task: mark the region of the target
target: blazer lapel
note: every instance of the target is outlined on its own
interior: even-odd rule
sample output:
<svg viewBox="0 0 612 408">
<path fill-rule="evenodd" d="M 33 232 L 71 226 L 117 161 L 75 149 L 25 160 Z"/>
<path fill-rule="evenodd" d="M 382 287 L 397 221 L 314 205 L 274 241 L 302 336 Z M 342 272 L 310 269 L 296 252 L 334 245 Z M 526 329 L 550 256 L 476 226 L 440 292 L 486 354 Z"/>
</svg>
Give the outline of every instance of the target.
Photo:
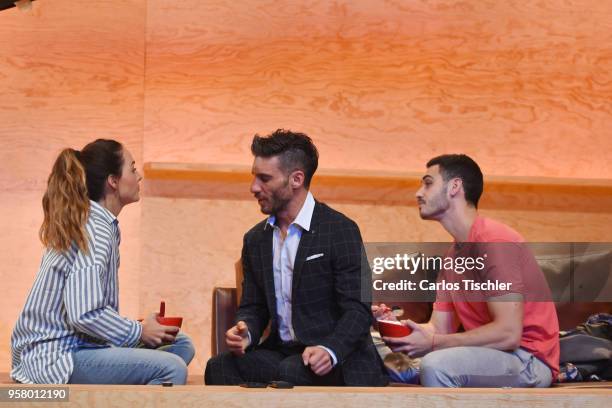
<svg viewBox="0 0 612 408">
<path fill-rule="evenodd" d="M 292 297 L 295 298 L 296 291 L 300 280 L 301 274 L 305 260 L 309 253 L 312 246 L 316 239 L 317 235 L 319 220 L 319 203 L 316 201 L 310 225 L 310 231 L 303 231 L 294 263 L 292 282 Z"/>
</svg>

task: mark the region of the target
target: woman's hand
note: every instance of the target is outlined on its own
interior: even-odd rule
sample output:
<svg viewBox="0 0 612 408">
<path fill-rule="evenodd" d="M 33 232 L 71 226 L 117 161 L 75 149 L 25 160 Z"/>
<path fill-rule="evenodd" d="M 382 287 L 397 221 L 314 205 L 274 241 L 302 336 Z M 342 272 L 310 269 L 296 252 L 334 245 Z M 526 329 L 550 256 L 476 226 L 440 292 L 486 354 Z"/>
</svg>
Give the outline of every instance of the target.
<svg viewBox="0 0 612 408">
<path fill-rule="evenodd" d="M 164 344 L 168 344 L 173 343 L 177 334 L 180 329 L 179 327 L 162 325 L 156 321 L 159 313 L 152 313 L 150 316 L 143 320 L 142 325 L 141 341 L 146 345 L 150 347 L 158 347 Z"/>
</svg>

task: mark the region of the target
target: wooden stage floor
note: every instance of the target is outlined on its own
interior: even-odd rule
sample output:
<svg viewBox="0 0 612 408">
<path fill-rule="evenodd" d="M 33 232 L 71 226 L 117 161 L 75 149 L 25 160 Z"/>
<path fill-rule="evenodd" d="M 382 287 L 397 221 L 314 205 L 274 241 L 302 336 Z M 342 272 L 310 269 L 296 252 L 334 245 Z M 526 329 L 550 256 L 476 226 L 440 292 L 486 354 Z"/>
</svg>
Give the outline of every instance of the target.
<svg viewBox="0 0 612 408">
<path fill-rule="evenodd" d="M 68 402 L 49 401 L 33 404 L 29 402 L 0 402 L 0 406 L 14 407 L 27 406 L 54 407 L 138 407 L 142 406 L 171 408 L 188 407 L 260 408 L 280 407 L 351 408 L 359 407 L 376 408 L 399 407 L 451 407 L 455 408 L 492 407 L 523 407 L 556 408 L 563 407 L 598 408 L 612 406 L 612 385 L 599 383 L 597 389 L 584 385 L 576 387 L 557 387 L 546 389 L 451 389 L 411 387 L 358 388 L 354 387 L 296 387 L 290 390 L 264 389 L 246 389 L 241 387 L 192 385 L 168 387 L 156 386 L 68 385 L 69 395 Z M 32 389 L 32 386 L 2 383 L 0 387 L 0 394 L 6 396 L 9 389 L 24 388 Z M 37 390 L 52 386 L 36 385 Z"/>
</svg>

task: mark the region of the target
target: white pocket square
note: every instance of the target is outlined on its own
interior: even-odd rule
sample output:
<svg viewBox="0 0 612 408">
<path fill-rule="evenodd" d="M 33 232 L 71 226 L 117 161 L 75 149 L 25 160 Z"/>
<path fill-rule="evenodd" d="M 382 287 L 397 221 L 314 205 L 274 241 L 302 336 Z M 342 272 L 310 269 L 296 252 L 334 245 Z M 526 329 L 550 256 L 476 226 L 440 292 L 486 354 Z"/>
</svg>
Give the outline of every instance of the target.
<svg viewBox="0 0 612 408">
<path fill-rule="evenodd" d="M 322 253 L 318 253 L 320 254 L 315 254 L 308 257 L 307 257 L 305 261 L 308 261 L 319 258 L 324 256 L 324 254 Z"/>
</svg>

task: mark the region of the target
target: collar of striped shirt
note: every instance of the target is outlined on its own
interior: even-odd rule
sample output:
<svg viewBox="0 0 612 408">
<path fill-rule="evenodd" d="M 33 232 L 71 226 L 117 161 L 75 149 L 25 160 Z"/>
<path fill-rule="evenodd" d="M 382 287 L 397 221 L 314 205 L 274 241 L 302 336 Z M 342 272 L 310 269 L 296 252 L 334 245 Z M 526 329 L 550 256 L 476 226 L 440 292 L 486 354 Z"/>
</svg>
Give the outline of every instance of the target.
<svg viewBox="0 0 612 408">
<path fill-rule="evenodd" d="M 109 224 L 118 224 L 118 219 L 107 209 L 98 203 L 94 201 L 90 200 L 90 211 L 92 215 L 105 221 Z"/>
</svg>

